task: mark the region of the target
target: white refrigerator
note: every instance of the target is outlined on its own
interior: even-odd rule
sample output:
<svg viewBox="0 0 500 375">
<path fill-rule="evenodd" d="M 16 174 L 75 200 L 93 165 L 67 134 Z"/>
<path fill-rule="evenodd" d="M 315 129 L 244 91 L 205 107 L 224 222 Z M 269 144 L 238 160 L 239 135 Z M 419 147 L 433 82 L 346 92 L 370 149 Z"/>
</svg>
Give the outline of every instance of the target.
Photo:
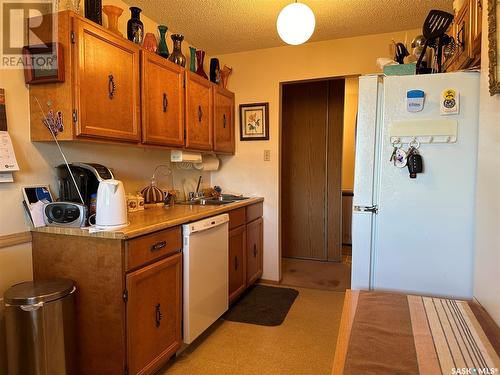
<svg viewBox="0 0 500 375">
<path fill-rule="evenodd" d="M 360 77 L 358 119 L 357 123 L 353 222 L 352 289 L 384 290 L 461 298 L 472 298 L 473 266 L 474 214 L 479 98 L 479 72 L 458 72 L 444 74 L 382 77 L 374 75 Z M 403 150 L 408 150 L 408 142 L 420 142 L 418 151 L 423 161 L 423 171 L 411 180 L 407 167 L 397 167 L 390 159 L 398 140 Z M 415 89 L 424 93 L 423 109 L 410 113 L 408 103 L 419 100 L 406 98 Z M 449 94 L 448 88 L 454 91 L 452 106 L 442 98 Z M 451 109 L 452 113 L 442 114 L 442 110 Z"/>
</svg>

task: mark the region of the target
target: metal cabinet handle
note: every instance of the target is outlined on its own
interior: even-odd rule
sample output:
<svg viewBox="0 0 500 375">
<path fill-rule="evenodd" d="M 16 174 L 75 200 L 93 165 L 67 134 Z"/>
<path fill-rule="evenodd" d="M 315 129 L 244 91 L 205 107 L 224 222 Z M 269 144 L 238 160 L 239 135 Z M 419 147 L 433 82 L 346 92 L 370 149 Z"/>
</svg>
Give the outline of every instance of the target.
<svg viewBox="0 0 500 375">
<path fill-rule="evenodd" d="M 200 123 L 202 120 L 203 113 L 202 110 L 201 105 L 199 105 L 198 110 L 198 119 Z"/>
<path fill-rule="evenodd" d="M 226 123 L 227 121 L 226 114 L 223 114 L 223 128 L 226 128 Z"/>
<path fill-rule="evenodd" d="M 160 327 L 163 316 L 161 312 L 161 305 L 159 304 L 157 304 L 155 308 L 155 324 L 157 328 Z"/>
<path fill-rule="evenodd" d="M 152 245 L 150 251 L 155 252 L 153 251 L 157 251 L 165 247 L 166 247 L 167 243 L 166 241 L 161 241 Z"/>
<path fill-rule="evenodd" d="M 235 270 L 238 270 L 238 259 L 236 255 L 234 258 L 234 266 Z"/>
<path fill-rule="evenodd" d="M 116 89 L 116 85 L 114 81 L 114 78 L 112 74 L 111 73 L 108 77 L 108 95 L 109 99 L 113 99 Z"/>
<path fill-rule="evenodd" d="M 166 112 L 167 110 L 168 103 L 167 94 L 165 93 L 163 93 L 163 112 Z"/>
<path fill-rule="evenodd" d="M 253 249 L 253 254 L 255 258 L 257 255 L 257 248 L 256 244 L 254 244 Z"/>
</svg>

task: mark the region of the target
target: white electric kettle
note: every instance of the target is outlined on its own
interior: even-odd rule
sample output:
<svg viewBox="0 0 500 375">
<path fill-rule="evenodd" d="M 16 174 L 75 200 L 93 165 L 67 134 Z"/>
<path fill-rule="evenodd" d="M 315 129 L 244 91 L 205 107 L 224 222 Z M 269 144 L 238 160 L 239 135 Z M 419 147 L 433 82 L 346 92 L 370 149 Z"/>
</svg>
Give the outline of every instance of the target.
<svg viewBox="0 0 500 375">
<path fill-rule="evenodd" d="M 96 211 L 96 222 L 95 226 L 100 229 L 111 230 L 122 228 L 128 225 L 127 214 L 127 207 L 125 193 L 122 181 L 110 179 L 100 181 L 97 192 Z"/>
</svg>

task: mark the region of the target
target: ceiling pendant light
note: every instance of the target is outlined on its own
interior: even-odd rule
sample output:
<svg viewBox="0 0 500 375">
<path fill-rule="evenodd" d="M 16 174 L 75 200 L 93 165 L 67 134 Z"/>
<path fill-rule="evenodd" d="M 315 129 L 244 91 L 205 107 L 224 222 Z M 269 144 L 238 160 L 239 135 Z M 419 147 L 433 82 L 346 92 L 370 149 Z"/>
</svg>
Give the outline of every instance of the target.
<svg viewBox="0 0 500 375">
<path fill-rule="evenodd" d="M 315 16 L 311 9 L 307 5 L 297 2 L 288 5 L 282 9 L 277 19 L 277 31 L 282 40 L 288 44 L 293 45 L 298 45 L 306 42 L 313 34 L 315 27 Z"/>
</svg>

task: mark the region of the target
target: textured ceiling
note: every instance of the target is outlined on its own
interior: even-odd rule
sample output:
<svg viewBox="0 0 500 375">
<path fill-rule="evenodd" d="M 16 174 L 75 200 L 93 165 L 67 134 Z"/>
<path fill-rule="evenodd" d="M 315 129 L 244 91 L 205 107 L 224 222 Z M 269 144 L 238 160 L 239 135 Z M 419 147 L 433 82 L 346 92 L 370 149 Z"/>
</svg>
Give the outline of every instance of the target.
<svg viewBox="0 0 500 375">
<path fill-rule="evenodd" d="M 124 0 L 128 4 L 143 8 L 143 14 L 157 22 L 168 26 L 170 30 L 184 34 L 186 39 L 196 47 L 205 50 L 212 55 L 285 45 L 276 33 L 276 19 L 281 9 L 293 0 Z M 438 9 L 452 11 L 452 0 L 300 0 L 312 9 L 316 17 L 316 29 L 309 42 L 411 29 L 420 28 L 429 10 Z"/>
</svg>

